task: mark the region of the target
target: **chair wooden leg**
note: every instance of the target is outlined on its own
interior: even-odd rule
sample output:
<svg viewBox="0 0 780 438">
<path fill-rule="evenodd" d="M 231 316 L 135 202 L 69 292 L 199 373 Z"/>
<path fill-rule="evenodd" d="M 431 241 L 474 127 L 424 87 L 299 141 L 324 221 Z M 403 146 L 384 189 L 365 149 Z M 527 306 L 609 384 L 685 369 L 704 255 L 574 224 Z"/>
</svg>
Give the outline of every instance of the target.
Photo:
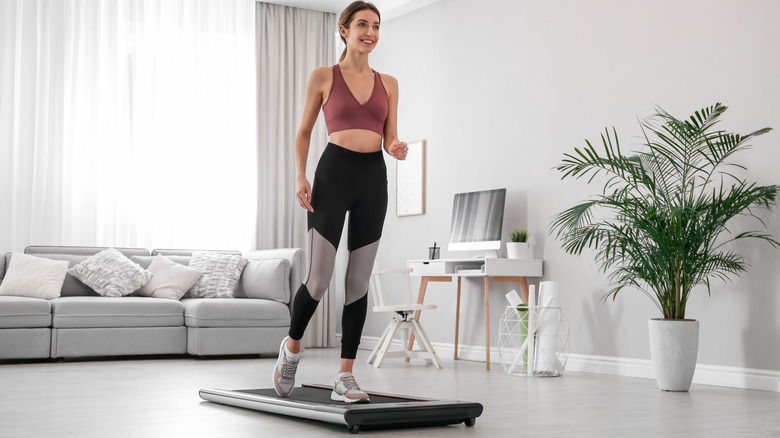
<svg viewBox="0 0 780 438">
<path fill-rule="evenodd" d="M 391 321 L 386 327 L 382 335 L 366 361 L 367 364 L 371 364 L 376 357 L 378 353 L 388 334 L 393 327 L 394 323 Z"/>
<path fill-rule="evenodd" d="M 419 342 L 423 345 L 424 350 L 429 354 L 432 361 L 437 368 L 441 369 L 442 365 L 439 358 L 434 349 L 426 333 L 418 321 L 412 319 L 412 323 L 417 334 L 417 338 Z"/>
<path fill-rule="evenodd" d="M 382 343 L 373 366 L 377 368 L 381 365 L 382 359 L 383 361 L 385 355 L 389 350 L 391 344 L 396 332 L 400 328 L 401 322 L 396 318 L 394 318 L 390 325 L 389 330 Z"/>
<path fill-rule="evenodd" d="M 419 287 L 417 303 L 421 305 L 424 301 L 425 294 L 427 289 L 427 285 L 429 280 L 427 277 L 423 276 L 421 279 L 420 287 Z M 412 352 L 414 343 L 415 337 L 413 330 L 410 334 L 407 344 L 407 350 Z M 413 318 L 416 320 L 420 319 L 421 312 L 418 310 L 414 312 Z M 405 361 L 409 362 L 410 358 L 407 357 Z"/>
</svg>

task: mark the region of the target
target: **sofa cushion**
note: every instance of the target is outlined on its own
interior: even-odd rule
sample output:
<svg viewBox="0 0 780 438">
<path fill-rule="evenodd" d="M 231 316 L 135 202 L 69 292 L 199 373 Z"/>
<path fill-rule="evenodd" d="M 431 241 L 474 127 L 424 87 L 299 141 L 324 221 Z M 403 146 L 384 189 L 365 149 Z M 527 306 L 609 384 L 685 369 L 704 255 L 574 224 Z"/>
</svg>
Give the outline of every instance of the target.
<svg viewBox="0 0 780 438">
<path fill-rule="evenodd" d="M 100 295 L 110 297 L 119 297 L 131 294 L 146 284 L 151 278 L 152 274 L 142 268 L 116 249 L 110 248 L 88 258 L 77 265 L 69 269 L 68 273 L 72 275 L 93 289 Z"/>
<path fill-rule="evenodd" d="M 34 298 L 51 299 L 59 297 L 68 267 L 68 262 L 54 260 L 18 253 L 12 253 L 9 265 L 8 272 L 0 286 L 0 295 L 10 295 Z"/>
<path fill-rule="evenodd" d="M 0 296 L 0 328 L 30 328 L 49 327 L 51 324 L 51 305 L 50 301 L 34 298 L 10 296 Z"/>
<path fill-rule="evenodd" d="M 204 252 L 195 252 L 189 263 L 189 267 L 203 272 L 203 276 L 194 284 L 184 297 L 188 298 L 232 298 L 247 260 L 239 255 Z"/>
<path fill-rule="evenodd" d="M 289 282 L 290 272 L 290 264 L 287 259 L 279 258 L 277 259 L 249 260 L 244 268 L 234 296 L 241 298 L 249 298 L 268 299 L 280 302 L 286 304 L 290 302 L 290 286 Z"/>
<path fill-rule="evenodd" d="M 163 300 L 145 297 L 61 297 L 51 301 L 52 309 L 52 324 L 54 328 L 93 328 L 116 327 L 174 327 L 183 325 L 183 306 L 179 301 L 171 300 Z"/>
<path fill-rule="evenodd" d="M 136 291 L 136 295 L 157 298 L 161 298 L 179 300 L 200 278 L 203 274 L 202 272 L 177 263 L 161 255 L 157 255 L 150 264 L 147 269 L 152 275 L 151 280 L 144 286 Z"/>
<path fill-rule="evenodd" d="M 184 305 L 185 323 L 188 327 L 263 327 L 290 326 L 290 315 L 288 306 L 279 302 L 268 300 L 232 298 L 212 298 L 208 299 L 184 299 L 180 301 Z"/>
<path fill-rule="evenodd" d="M 185 256 L 189 258 L 196 253 L 199 252 L 217 253 L 224 254 L 242 255 L 242 251 L 232 250 L 217 250 L 211 249 L 207 250 L 199 249 L 154 249 L 150 252 L 152 256 L 163 255 L 167 257 L 178 256 Z"/>
<path fill-rule="evenodd" d="M 87 257 L 98 253 L 109 248 L 107 247 L 73 246 L 50 246 L 32 245 L 25 248 L 24 253 L 32 255 L 77 255 Z M 112 247 L 128 257 L 135 255 L 149 255 L 149 250 L 141 248 L 132 248 Z"/>
<path fill-rule="evenodd" d="M 148 270 L 149 267 L 154 259 L 158 256 L 134 256 L 130 257 L 132 261 L 138 264 L 143 268 Z M 167 259 L 177 263 L 184 266 L 189 266 L 189 262 L 192 256 L 180 256 L 172 255 L 174 256 L 164 255 Z"/>
<path fill-rule="evenodd" d="M 106 249 L 105 247 L 63 246 L 27 246 L 24 251 L 25 254 L 48 258 L 54 260 L 65 260 L 69 262 L 69 266 L 72 267 L 78 264 L 90 256 L 98 253 Z M 74 296 L 99 296 L 94 290 L 69 274 L 65 278 L 60 295 L 61 297 Z M 149 251 L 141 248 L 114 248 L 128 257 L 136 255 L 149 255 Z"/>
</svg>

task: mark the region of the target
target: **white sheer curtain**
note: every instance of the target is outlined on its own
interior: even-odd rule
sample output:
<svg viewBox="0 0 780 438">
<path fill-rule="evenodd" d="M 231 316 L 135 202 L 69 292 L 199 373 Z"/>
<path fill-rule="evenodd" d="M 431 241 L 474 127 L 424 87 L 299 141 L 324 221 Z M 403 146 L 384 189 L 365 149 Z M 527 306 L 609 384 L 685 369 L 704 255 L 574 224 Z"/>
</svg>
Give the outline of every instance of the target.
<svg viewBox="0 0 780 438">
<path fill-rule="evenodd" d="M 0 74 L 0 207 L 10 206 L 0 220 L 0 250 L 20 250 L 28 244 L 47 244 L 252 249 L 255 243 L 256 155 L 256 118 L 254 1 L 250 0 L 121 0 L 106 2 L 87 0 L 40 1 L 4 0 L 0 5 L 2 64 Z"/>
<path fill-rule="evenodd" d="M 62 238 L 61 226 L 62 196 L 60 190 L 62 178 L 63 96 L 62 75 L 64 60 L 62 35 L 64 30 L 62 19 L 65 10 L 64 3 L 45 1 L 4 1 L 0 2 L 0 252 L 22 249 L 31 242 L 60 242 Z"/>
<path fill-rule="evenodd" d="M 259 102 L 258 111 L 259 177 L 257 239 L 257 248 L 292 247 L 307 248 L 306 235 L 306 212 L 294 201 L 297 188 L 294 149 L 295 137 L 302 115 L 308 76 L 315 68 L 334 64 L 337 60 L 336 47 L 337 20 L 334 14 L 263 3 L 257 3 L 257 21 L 258 84 Z M 323 298 L 306 331 L 305 345 L 323 347 L 334 345 L 339 303 L 343 303 L 343 287 L 332 280 L 330 290 Z M 312 133 L 307 172 L 311 182 L 317 161 L 327 142 L 327 132 L 321 115 Z M 343 273 L 336 272 L 334 278 L 343 278 Z"/>
</svg>

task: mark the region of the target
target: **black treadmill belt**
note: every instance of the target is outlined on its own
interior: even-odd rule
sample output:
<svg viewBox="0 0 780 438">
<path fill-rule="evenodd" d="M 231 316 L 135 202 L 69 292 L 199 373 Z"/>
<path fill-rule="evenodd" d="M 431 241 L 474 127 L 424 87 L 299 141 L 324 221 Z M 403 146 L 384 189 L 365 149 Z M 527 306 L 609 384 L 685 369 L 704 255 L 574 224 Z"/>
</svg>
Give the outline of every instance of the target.
<svg viewBox="0 0 780 438">
<path fill-rule="evenodd" d="M 286 397 L 282 397 L 278 396 L 273 388 L 238 390 L 237 392 L 267 397 L 271 397 L 298 401 L 321 405 L 333 405 L 342 406 L 349 405 L 343 402 L 334 401 L 330 400 L 331 390 L 318 387 L 296 387 L 290 396 Z M 421 399 L 380 395 L 373 393 L 369 393 L 370 397 L 370 404 L 395 403 L 410 401 L 424 401 Z M 360 404 L 349 404 L 356 406 L 367 404 L 364 403 Z"/>
</svg>

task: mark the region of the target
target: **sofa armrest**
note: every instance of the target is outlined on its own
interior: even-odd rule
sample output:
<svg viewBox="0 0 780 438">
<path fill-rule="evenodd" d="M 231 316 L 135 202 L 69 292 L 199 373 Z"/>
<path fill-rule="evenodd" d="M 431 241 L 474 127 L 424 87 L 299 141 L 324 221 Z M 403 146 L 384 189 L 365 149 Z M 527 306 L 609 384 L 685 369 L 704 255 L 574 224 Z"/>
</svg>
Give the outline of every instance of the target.
<svg viewBox="0 0 780 438">
<path fill-rule="evenodd" d="M 1 284 L 5 274 L 6 264 L 8 261 L 9 257 L 11 253 L 10 252 L 0 256 L 0 282 Z"/>
<path fill-rule="evenodd" d="M 274 259 L 283 258 L 288 260 L 290 264 L 290 301 L 289 306 L 291 307 L 295 297 L 295 294 L 298 290 L 305 277 L 306 272 L 304 272 L 306 268 L 304 258 L 304 251 L 299 248 L 281 248 L 279 249 L 257 250 L 245 252 L 243 255 L 248 259 L 253 260 Z"/>
</svg>

